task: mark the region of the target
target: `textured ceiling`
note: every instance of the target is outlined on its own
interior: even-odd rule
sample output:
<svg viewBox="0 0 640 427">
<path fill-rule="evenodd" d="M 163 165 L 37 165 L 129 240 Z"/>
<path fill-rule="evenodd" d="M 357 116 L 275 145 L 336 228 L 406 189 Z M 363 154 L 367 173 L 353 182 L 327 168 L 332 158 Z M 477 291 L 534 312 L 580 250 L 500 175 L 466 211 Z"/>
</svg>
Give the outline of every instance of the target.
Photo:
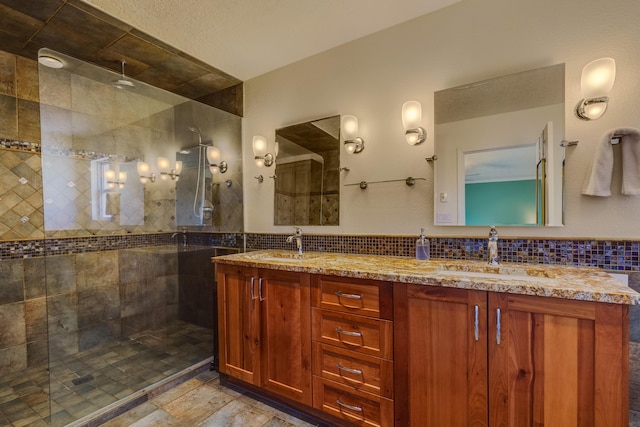
<svg viewBox="0 0 640 427">
<path fill-rule="evenodd" d="M 85 0 L 84 1 L 173 46 L 244 81 L 251 78 L 348 42 L 409 20 L 457 2 L 458 0 L 207 0 Z"/>
</svg>

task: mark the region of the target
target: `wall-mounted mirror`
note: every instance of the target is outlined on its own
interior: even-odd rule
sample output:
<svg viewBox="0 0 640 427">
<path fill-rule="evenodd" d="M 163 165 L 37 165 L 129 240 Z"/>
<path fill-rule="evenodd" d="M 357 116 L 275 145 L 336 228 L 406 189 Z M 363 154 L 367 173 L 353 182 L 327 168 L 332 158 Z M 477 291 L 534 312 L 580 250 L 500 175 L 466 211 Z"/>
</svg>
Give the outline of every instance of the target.
<svg viewBox="0 0 640 427">
<path fill-rule="evenodd" d="M 442 90 L 434 93 L 435 137 L 435 168 L 434 221 L 436 225 L 516 226 L 563 225 L 563 181 L 564 149 L 560 144 L 564 137 L 564 63 Z"/>
<path fill-rule="evenodd" d="M 274 225 L 339 225 L 339 197 L 340 115 L 326 118 L 288 126 L 276 130 L 276 140 L 278 147 L 275 172 Z"/>
</svg>

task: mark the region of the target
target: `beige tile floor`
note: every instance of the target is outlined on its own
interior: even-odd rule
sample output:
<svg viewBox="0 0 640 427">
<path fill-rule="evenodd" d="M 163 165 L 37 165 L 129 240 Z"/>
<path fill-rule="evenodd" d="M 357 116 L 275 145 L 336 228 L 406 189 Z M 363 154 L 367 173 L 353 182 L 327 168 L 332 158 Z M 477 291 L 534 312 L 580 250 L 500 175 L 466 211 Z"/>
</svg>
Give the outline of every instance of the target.
<svg viewBox="0 0 640 427">
<path fill-rule="evenodd" d="M 108 427 L 140 427 L 151 426 L 174 427 L 219 427 L 223 426 L 252 427 L 309 427 L 313 425 L 280 411 L 265 404 L 228 388 L 220 385 L 218 373 L 214 372 L 205 372 L 183 383 L 147 402 L 111 420 L 102 425 Z"/>
</svg>

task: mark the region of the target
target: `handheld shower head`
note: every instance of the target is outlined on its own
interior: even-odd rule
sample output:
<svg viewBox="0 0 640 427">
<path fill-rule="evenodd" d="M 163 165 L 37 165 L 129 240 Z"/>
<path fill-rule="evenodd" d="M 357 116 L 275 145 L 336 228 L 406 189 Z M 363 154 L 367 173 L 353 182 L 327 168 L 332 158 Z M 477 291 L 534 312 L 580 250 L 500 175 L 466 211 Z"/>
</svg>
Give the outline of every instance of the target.
<svg viewBox="0 0 640 427">
<path fill-rule="evenodd" d="M 200 131 L 198 127 L 192 125 L 188 127 L 189 130 L 195 133 L 197 133 L 199 140 L 199 145 L 202 145 L 202 136 Z"/>
</svg>

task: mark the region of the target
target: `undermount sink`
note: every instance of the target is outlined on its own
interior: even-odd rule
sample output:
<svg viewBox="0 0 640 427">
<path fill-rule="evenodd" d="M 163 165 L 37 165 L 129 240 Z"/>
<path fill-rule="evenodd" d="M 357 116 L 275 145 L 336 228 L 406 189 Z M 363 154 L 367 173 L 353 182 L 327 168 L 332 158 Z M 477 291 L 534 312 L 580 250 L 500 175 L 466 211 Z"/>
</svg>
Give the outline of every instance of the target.
<svg viewBox="0 0 640 427">
<path fill-rule="evenodd" d="M 544 282 L 553 281 L 553 279 L 549 277 L 528 275 L 525 271 L 524 274 L 504 273 L 493 273 L 474 271 L 450 270 L 436 270 L 437 274 L 443 275 L 460 276 L 478 278 L 485 278 L 503 280 L 507 280 L 511 279 L 516 280 L 521 280 L 535 282 Z"/>
<path fill-rule="evenodd" d="M 293 253 L 288 253 L 284 253 L 266 254 L 262 254 L 256 257 L 256 259 L 261 261 L 282 262 L 299 262 L 317 258 L 316 255 L 303 254 Z"/>
<path fill-rule="evenodd" d="M 460 276 L 482 278 L 501 279 L 506 280 L 510 279 L 531 281 L 534 282 L 547 281 L 555 279 L 555 275 L 551 272 L 541 269 L 527 269 L 519 267 L 508 266 L 476 265 L 471 266 L 452 264 L 450 265 L 444 265 L 435 270 L 439 274 L 445 275 Z"/>
</svg>

